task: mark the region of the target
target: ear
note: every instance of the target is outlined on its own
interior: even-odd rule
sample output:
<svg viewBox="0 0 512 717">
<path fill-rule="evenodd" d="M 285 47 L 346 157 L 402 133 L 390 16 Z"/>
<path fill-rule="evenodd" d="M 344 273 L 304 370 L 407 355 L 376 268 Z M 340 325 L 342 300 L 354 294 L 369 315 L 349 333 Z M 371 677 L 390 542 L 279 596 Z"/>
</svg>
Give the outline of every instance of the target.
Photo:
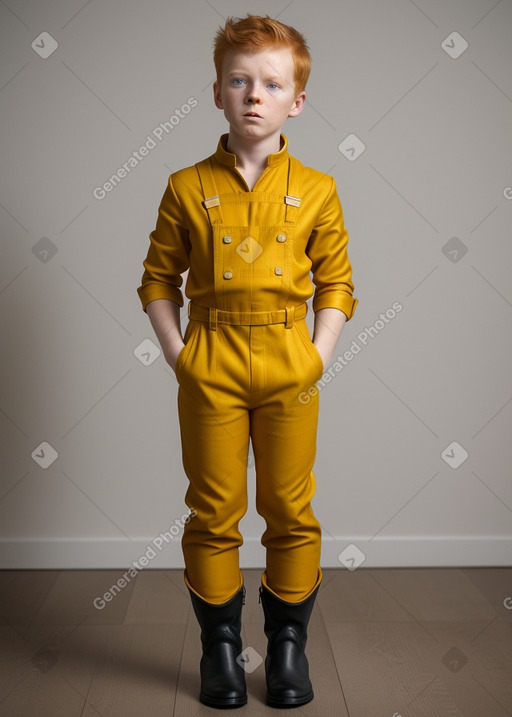
<svg viewBox="0 0 512 717">
<path fill-rule="evenodd" d="M 303 90 L 296 98 L 288 115 L 290 117 L 294 117 L 298 115 L 302 111 L 305 104 L 306 94 Z"/>
<path fill-rule="evenodd" d="M 214 102 L 217 108 L 222 109 L 224 109 L 220 90 L 220 86 L 217 80 L 213 83 Z"/>
</svg>

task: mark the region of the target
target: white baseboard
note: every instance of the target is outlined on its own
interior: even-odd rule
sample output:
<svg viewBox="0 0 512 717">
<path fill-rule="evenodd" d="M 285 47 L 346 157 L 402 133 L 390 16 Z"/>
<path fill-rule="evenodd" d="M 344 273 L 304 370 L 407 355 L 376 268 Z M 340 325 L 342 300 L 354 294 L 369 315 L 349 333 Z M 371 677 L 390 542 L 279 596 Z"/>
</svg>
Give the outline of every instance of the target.
<svg viewBox="0 0 512 717">
<path fill-rule="evenodd" d="M 365 538 L 325 538 L 322 543 L 321 567 L 346 569 L 367 568 L 430 567 L 495 567 L 512 565 L 512 536 L 460 536 L 456 537 L 400 536 L 369 540 Z M 70 540 L 60 539 L 0 540 L 0 569 L 125 569 L 136 563 L 143 569 L 184 569 L 180 537 L 161 545 L 155 545 L 152 538 L 127 540 L 92 539 Z M 240 549 L 240 564 L 242 568 L 263 568 L 265 564 L 265 551 L 258 538 L 246 538 L 244 544 Z M 346 565 L 338 557 L 342 552 Z"/>
</svg>

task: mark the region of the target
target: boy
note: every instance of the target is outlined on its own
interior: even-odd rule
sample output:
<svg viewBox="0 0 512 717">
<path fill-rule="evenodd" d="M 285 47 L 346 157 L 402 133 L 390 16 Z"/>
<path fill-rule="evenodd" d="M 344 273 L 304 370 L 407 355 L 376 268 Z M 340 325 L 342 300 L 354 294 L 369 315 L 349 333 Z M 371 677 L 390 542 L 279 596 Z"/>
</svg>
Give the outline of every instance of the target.
<svg viewBox="0 0 512 717">
<path fill-rule="evenodd" d="M 267 524 L 261 539 L 267 558 L 259 589 L 268 641 L 265 665 L 268 704 L 275 707 L 297 707 L 314 698 L 305 651 L 309 619 L 321 580 L 321 528 L 309 504 L 315 492 L 314 466 L 319 400 L 317 391 L 306 404 L 298 396 L 318 380 L 328 366 L 345 321 L 351 318 L 357 305 L 347 250 L 348 237 L 334 179 L 304 166 L 288 153 L 288 141 L 281 131 L 286 119 L 302 112 L 311 59 L 304 37 L 292 28 L 269 18 L 249 15 L 243 19 L 230 18 L 216 36 L 214 55 L 217 77 L 213 86 L 215 103 L 229 122 L 229 133 L 222 135 L 213 156 L 170 175 L 159 209 L 138 292 L 167 360 L 176 373 L 183 465 L 190 483 L 184 501 L 197 512 L 185 526 L 182 542 L 185 565 L 184 578 L 201 631 L 202 649 L 200 702 L 215 707 L 237 707 L 247 702 L 240 630 L 245 591 L 237 550 L 244 540 L 237 526 L 247 509 L 247 456 L 251 437 L 256 469 L 256 508 Z M 189 321 L 182 340 L 178 308 L 184 305 L 181 274 L 188 268 Z M 313 341 L 306 323 L 307 300 L 313 295 L 310 269 L 316 289 L 313 304 L 315 320 Z"/>
</svg>

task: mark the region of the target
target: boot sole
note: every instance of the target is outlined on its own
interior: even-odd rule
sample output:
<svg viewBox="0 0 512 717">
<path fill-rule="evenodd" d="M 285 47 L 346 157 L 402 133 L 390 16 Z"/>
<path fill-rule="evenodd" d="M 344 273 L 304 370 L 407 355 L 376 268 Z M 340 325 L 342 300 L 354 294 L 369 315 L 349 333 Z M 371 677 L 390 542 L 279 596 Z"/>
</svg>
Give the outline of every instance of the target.
<svg viewBox="0 0 512 717">
<path fill-rule="evenodd" d="M 239 707 L 247 704 L 248 700 L 247 696 L 242 697 L 238 698 L 233 698 L 225 699 L 209 697 L 201 693 L 199 698 L 201 703 L 211 707 L 228 709 L 233 708 Z"/>
<path fill-rule="evenodd" d="M 314 693 L 312 691 L 306 695 L 300 697 L 294 698 L 275 698 L 267 695 L 266 700 L 266 705 L 276 708 L 285 708 L 296 707 L 301 706 L 311 701 L 314 697 Z"/>
</svg>

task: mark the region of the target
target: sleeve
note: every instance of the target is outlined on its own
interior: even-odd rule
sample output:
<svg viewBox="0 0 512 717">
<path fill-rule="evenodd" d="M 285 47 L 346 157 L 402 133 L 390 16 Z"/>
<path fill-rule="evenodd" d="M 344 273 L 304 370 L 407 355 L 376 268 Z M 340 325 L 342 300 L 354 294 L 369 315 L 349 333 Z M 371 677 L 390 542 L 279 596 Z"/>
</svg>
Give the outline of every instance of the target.
<svg viewBox="0 0 512 717">
<path fill-rule="evenodd" d="M 348 238 L 348 233 L 345 227 L 342 208 L 337 192 L 335 180 L 331 176 L 331 187 L 319 213 L 317 221 L 309 239 L 306 251 L 312 262 L 313 282 L 316 288 L 313 303 L 313 311 L 315 312 L 323 308 L 331 307 L 339 309 L 346 314 L 348 320 L 352 318 L 359 300 L 353 297 L 354 285 L 352 281 L 352 269 L 347 252 Z"/>
<path fill-rule="evenodd" d="M 148 303 L 156 299 L 163 298 L 172 300 L 181 307 L 184 303 L 181 287 L 183 280 L 181 274 L 189 268 L 190 243 L 188 230 L 184 221 L 181 204 L 174 188 L 171 175 L 161 201 L 158 212 L 156 227 L 150 235 L 150 244 L 146 258 L 143 263 L 145 270 L 142 276 L 141 284 L 137 289 L 144 313 Z"/>
</svg>

